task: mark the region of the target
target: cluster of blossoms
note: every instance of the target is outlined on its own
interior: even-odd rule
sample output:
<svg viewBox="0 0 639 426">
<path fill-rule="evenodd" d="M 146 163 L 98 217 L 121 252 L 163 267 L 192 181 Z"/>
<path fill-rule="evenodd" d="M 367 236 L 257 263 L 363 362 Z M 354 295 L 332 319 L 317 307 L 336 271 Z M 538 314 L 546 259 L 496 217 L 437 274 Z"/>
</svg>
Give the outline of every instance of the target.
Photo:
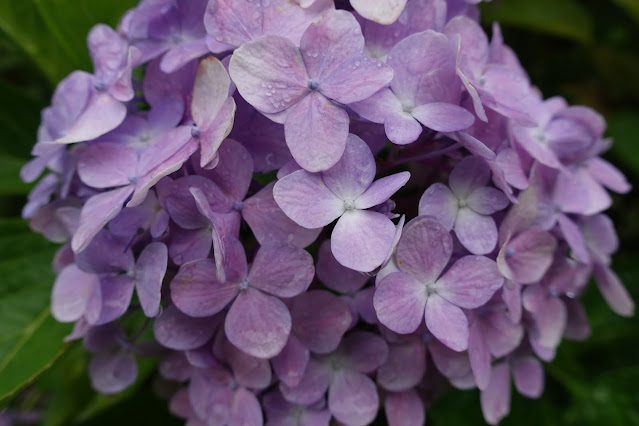
<svg viewBox="0 0 639 426">
<path fill-rule="evenodd" d="M 618 243 L 611 220 L 602 213 L 612 202 L 606 189 L 625 194 L 631 187 L 619 171 L 598 156 L 608 148 L 603 118 L 588 107 L 570 106 L 561 98 L 543 99 L 494 25 L 490 41 L 478 22 L 477 1 L 465 0 L 190 0 L 145 0 L 124 16 L 117 30 L 98 24 L 87 37 L 95 73 L 76 71 L 61 82 L 43 116 L 33 160 L 24 167 L 22 177 L 30 182 L 49 169 L 31 193 L 23 213 L 34 230 L 63 245 L 53 262 L 58 275 L 52 291 L 52 313 L 59 321 L 76 323 L 70 339 L 81 339 L 93 356 L 88 371 L 98 392 L 118 393 L 136 381 L 138 356 L 157 356 L 159 376 L 176 384 L 169 408 L 190 425 L 364 425 L 372 423 L 382 407 L 390 426 L 423 425 L 426 409 L 446 388 L 480 388 L 484 418 L 494 425 L 509 412 L 511 380 L 522 395 L 536 399 L 544 389 L 543 361 L 551 361 L 562 338 L 584 339 L 590 331 L 579 297 L 592 274 L 611 309 L 621 315 L 633 315 L 633 302 L 609 265 Z M 131 316 L 146 317 L 155 340 L 138 342 L 141 332 L 122 325 Z"/>
</svg>

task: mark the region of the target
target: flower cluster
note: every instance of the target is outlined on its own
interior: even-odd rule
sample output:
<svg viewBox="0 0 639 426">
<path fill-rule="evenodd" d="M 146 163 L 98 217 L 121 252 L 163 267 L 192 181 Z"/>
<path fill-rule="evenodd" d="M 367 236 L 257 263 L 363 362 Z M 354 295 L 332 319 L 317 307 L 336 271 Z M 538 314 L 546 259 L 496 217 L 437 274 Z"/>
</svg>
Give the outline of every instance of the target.
<svg viewBox="0 0 639 426">
<path fill-rule="evenodd" d="M 624 194 L 631 187 L 618 170 L 598 156 L 609 147 L 603 118 L 589 107 L 569 106 L 562 98 L 543 99 L 494 24 L 490 40 L 478 23 L 477 0 L 317 0 L 144 0 L 124 16 L 117 30 L 98 24 L 87 37 L 95 73 L 75 71 L 59 84 L 50 107 L 44 109 L 33 160 L 23 167 L 22 179 L 32 182 L 48 169 L 31 193 L 23 212 L 34 230 L 63 245 L 54 261 L 57 277 L 52 293 L 52 315 L 59 321 L 76 323 L 70 339 L 81 339 L 93 356 L 88 371 L 98 392 L 118 393 L 136 381 L 138 356 L 157 356 L 160 377 L 178 384 L 169 404 L 172 412 L 192 425 L 328 425 L 332 420 L 352 426 L 371 424 L 382 407 L 391 426 L 414 426 L 424 423 L 425 410 L 446 387 L 480 388 L 483 417 L 493 425 L 508 414 L 512 380 L 518 392 L 535 399 L 544 387 L 543 361 L 551 361 L 562 338 L 584 339 L 590 330 L 579 298 L 591 275 L 614 312 L 632 316 L 634 304 L 609 264 L 619 244 L 611 220 L 602 213 L 612 204 L 607 189 Z M 129 330 L 125 318 L 145 317 L 155 339 L 138 342 L 145 329 Z"/>
</svg>

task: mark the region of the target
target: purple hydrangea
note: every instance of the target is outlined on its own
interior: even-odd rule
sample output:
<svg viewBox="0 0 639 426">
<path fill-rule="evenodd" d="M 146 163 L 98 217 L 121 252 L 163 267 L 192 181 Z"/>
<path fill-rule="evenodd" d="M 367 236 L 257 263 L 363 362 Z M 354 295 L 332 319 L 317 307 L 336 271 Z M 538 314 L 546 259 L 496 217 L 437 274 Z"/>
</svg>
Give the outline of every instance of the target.
<svg viewBox="0 0 639 426">
<path fill-rule="evenodd" d="M 94 389 L 105 394 L 121 392 L 136 382 L 139 356 L 157 358 L 160 377 L 174 383 L 169 410 L 190 425 L 367 425 L 383 410 L 390 426 L 415 426 L 425 423 L 425 411 L 447 388 L 480 389 L 481 410 L 487 422 L 496 425 L 510 410 L 511 382 L 524 397 L 539 398 L 544 386 L 543 362 L 552 362 L 563 339 L 584 339 L 591 333 L 580 299 L 592 275 L 609 306 L 619 315 L 632 316 L 635 305 L 610 265 L 619 245 L 612 221 L 603 213 L 613 202 L 607 190 L 625 194 L 631 187 L 622 174 L 599 156 L 609 147 L 603 118 L 589 107 L 568 105 L 562 98 L 543 99 L 494 24 L 490 39 L 478 23 L 477 0 L 353 0 L 336 4 L 331 0 L 144 0 L 124 16 L 117 31 L 99 24 L 87 39 L 95 73 L 75 71 L 60 83 L 43 114 L 33 157 L 22 169 L 22 179 L 31 182 L 47 171 L 34 188 L 22 213 L 34 230 L 62 246 L 53 261 L 57 277 L 52 289 L 51 312 L 58 321 L 75 323 L 68 340 L 82 339 L 92 357 L 87 369 Z"/>
</svg>

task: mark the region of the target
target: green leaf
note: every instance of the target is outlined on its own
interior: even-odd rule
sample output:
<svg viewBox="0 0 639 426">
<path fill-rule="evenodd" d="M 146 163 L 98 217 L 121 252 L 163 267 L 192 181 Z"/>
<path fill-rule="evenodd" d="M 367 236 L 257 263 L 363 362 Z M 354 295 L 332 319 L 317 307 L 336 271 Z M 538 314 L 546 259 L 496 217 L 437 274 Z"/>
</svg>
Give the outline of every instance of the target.
<svg viewBox="0 0 639 426">
<path fill-rule="evenodd" d="M 19 175 L 21 169 L 25 162 L 24 160 L 15 158 L 13 157 L 0 155 L 0 195 L 20 195 L 27 194 L 32 186 L 32 185 L 23 183 Z"/>
<path fill-rule="evenodd" d="M 3 0 L 0 4 L 0 29 L 25 51 L 30 58 L 47 77 L 51 83 L 55 84 L 65 76 L 75 69 L 91 70 L 91 64 L 86 44 L 87 33 L 93 25 L 100 22 L 115 26 L 125 11 L 137 4 L 136 0 L 111 0 L 107 1 L 85 0 Z"/>
<path fill-rule="evenodd" d="M 639 1 L 635 0 L 613 0 L 616 4 L 622 8 L 639 24 Z"/>
<path fill-rule="evenodd" d="M 0 290 L 0 400 L 12 394 L 31 381 L 40 373 L 50 366 L 63 350 L 65 345 L 62 339 L 70 331 L 70 325 L 57 323 L 49 314 L 49 298 L 53 281 L 53 273 L 51 263 L 55 250 L 55 246 L 29 230 L 24 221 L 18 220 L 1 220 L 0 225 L 0 276 L 4 277 Z"/>
<path fill-rule="evenodd" d="M 510 25 L 552 35 L 566 38 L 586 43 L 592 40 L 593 26 L 592 19 L 587 10 L 583 5 L 575 0 L 495 0 L 483 5 L 483 18 L 486 23 L 497 21 L 504 25 Z"/>
<path fill-rule="evenodd" d="M 639 175 L 639 110 L 622 110 L 615 113 L 609 120 L 609 133 L 613 138 L 612 152 L 619 160 L 632 169 L 635 173 Z"/>
</svg>

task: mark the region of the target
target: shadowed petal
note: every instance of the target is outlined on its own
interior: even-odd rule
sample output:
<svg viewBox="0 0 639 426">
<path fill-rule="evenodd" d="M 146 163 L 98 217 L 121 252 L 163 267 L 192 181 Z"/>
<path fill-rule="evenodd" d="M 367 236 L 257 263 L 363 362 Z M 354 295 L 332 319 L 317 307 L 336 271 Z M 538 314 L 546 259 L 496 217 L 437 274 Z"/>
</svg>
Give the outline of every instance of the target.
<svg viewBox="0 0 639 426">
<path fill-rule="evenodd" d="M 490 178 L 490 169 L 484 160 L 475 156 L 471 156 L 465 158 L 457 164 L 450 175 L 449 184 L 452 192 L 459 200 L 464 200 L 468 198 L 472 192 L 487 185 Z"/>
<path fill-rule="evenodd" d="M 312 256 L 307 251 L 287 244 L 277 243 L 271 243 L 261 247 L 256 255 L 248 275 L 248 280 L 251 287 L 259 289 L 269 294 L 284 298 L 293 297 L 301 293 L 307 289 L 313 279 L 315 273 Z"/>
<path fill-rule="evenodd" d="M 282 301 L 272 296 L 267 295 L 258 290 L 250 288 L 240 293 L 228 312 L 225 322 L 225 331 L 229 340 L 237 347 L 243 351 L 257 358 L 271 358 L 280 353 L 286 344 L 291 330 L 291 318 L 287 308 Z"/>
<path fill-rule="evenodd" d="M 542 394 L 544 386 L 544 372 L 543 367 L 537 359 L 529 356 L 522 359 L 518 359 L 512 367 L 514 383 L 518 391 L 523 395 L 530 398 L 537 398 Z"/>
<path fill-rule="evenodd" d="M 425 409 L 422 401 L 414 389 L 402 392 L 396 392 L 388 393 L 384 401 L 385 411 L 389 426 L 423 426 L 425 423 Z"/>
<path fill-rule="evenodd" d="M 51 298 L 51 312 L 54 318 L 61 322 L 71 322 L 79 320 L 84 314 L 90 299 L 93 289 L 99 286 L 99 279 L 97 275 L 87 273 L 79 269 L 73 263 L 63 269 L 57 277 L 53 287 Z"/>
<path fill-rule="evenodd" d="M 181 313 L 175 305 L 171 305 L 164 309 L 156 319 L 154 323 L 153 329 L 155 337 L 159 343 L 168 348 L 179 350 L 186 350 L 199 348 L 211 338 L 217 329 L 221 321 L 221 317 L 212 317 L 194 318 Z"/>
<path fill-rule="evenodd" d="M 273 196 L 273 190 L 276 182 L 272 182 L 256 194 L 244 201 L 242 211 L 242 216 L 250 227 L 258 242 L 263 245 L 269 242 L 279 242 L 291 244 L 297 247 L 304 248 L 311 244 L 318 236 L 323 228 L 308 229 L 301 226 L 296 223 L 287 216 L 278 205 Z"/>
<path fill-rule="evenodd" d="M 262 410 L 259 402 L 253 393 L 243 388 L 239 388 L 234 395 L 231 410 L 231 416 L 229 422 L 230 425 L 256 426 L 262 426 L 263 424 Z"/>
<path fill-rule="evenodd" d="M 598 287 L 604 298 L 613 311 L 618 314 L 627 317 L 634 315 L 634 303 L 628 292 L 619 279 L 616 274 L 607 267 L 602 265 L 595 265 L 594 274 Z"/>
<path fill-rule="evenodd" d="M 316 266 L 316 272 L 318 277 L 324 285 L 333 290 L 343 293 L 351 293 L 357 291 L 368 281 L 369 277 L 362 273 L 343 266 L 336 260 L 331 251 L 330 244 L 330 239 L 323 241 L 318 251 L 318 258 Z"/>
<path fill-rule="evenodd" d="M 406 391 L 417 385 L 421 381 L 426 369 L 426 348 L 422 341 L 418 339 L 413 339 L 406 344 L 394 345 L 390 346 L 388 358 L 385 363 L 381 366 L 377 372 L 377 382 L 387 390 L 395 392 Z"/>
<path fill-rule="evenodd" d="M 136 284 L 136 291 L 144 312 L 147 317 L 153 317 L 157 315 L 160 307 L 161 291 L 162 283 L 166 272 L 168 260 L 168 250 L 165 244 L 158 242 L 154 242 L 145 247 L 140 255 L 136 264 L 135 278 Z"/>
<path fill-rule="evenodd" d="M 310 353 L 306 346 L 297 339 L 295 335 L 291 335 L 286 345 L 278 355 L 271 359 L 272 367 L 280 381 L 290 387 L 294 387 L 298 385 L 302 378 L 310 357 Z M 293 324 L 296 324 L 294 319 Z"/>
<path fill-rule="evenodd" d="M 329 389 L 328 396 L 328 407 L 335 418 L 341 422 L 354 426 L 363 426 L 368 424 L 375 419 L 379 406 L 379 399 L 376 387 L 373 381 L 368 377 L 361 373 L 348 370 L 343 370 L 335 376 Z"/>
<path fill-rule="evenodd" d="M 232 282 L 220 282 L 217 278 L 217 269 L 212 259 L 204 259 L 184 264 L 171 282 L 171 297 L 176 307 L 186 314 L 195 317 L 205 317 L 213 315 L 219 312 L 235 298 L 238 293 L 238 283 Z"/>
<path fill-rule="evenodd" d="M 326 366 L 311 358 L 308 364 L 301 381 L 296 387 L 288 387 L 285 383 L 280 383 L 280 389 L 285 399 L 291 402 L 304 405 L 312 404 L 322 398 L 330 384 L 331 378 L 331 373 Z"/>
<path fill-rule="evenodd" d="M 485 420 L 490 424 L 495 425 L 510 412 L 511 389 L 510 384 L 510 370 L 507 363 L 501 363 L 493 367 L 489 384 L 487 388 L 481 392 L 480 397 L 482 412 Z"/>
<path fill-rule="evenodd" d="M 93 357 L 89 364 L 89 376 L 91 380 L 92 387 L 103 394 L 112 394 L 119 393 L 133 384 L 137 376 L 138 370 L 135 358 L 132 354 L 121 352 L 114 354 L 99 354 Z"/>
</svg>

